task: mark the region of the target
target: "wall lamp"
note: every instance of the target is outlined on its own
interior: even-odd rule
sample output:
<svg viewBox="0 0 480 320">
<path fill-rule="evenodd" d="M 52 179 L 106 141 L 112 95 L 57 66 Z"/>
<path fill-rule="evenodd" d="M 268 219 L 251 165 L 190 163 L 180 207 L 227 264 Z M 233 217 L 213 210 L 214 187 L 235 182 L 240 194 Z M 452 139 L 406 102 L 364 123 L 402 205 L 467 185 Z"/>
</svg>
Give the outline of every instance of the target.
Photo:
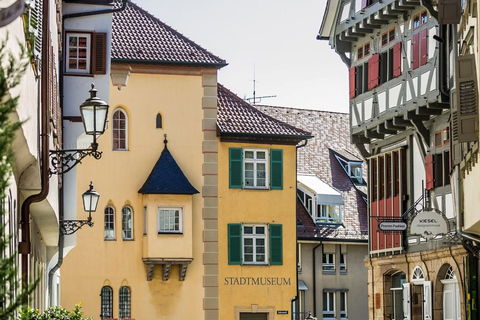
<svg viewBox="0 0 480 320">
<path fill-rule="evenodd" d="M 88 212 L 88 216 L 87 220 L 60 220 L 60 233 L 64 235 L 70 235 L 74 233 L 80 229 L 85 225 L 85 224 L 92 228 L 94 224 L 92 221 L 91 212 L 95 212 L 97 208 L 98 201 L 100 196 L 97 191 L 94 190 L 92 182 L 90 182 L 89 188 L 82 196 L 83 201 L 84 211 Z"/>
<path fill-rule="evenodd" d="M 80 106 L 80 112 L 86 135 L 93 135 L 93 141 L 89 148 L 85 149 L 55 150 L 50 150 L 51 162 L 51 168 L 49 168 L 50 175 L 55 174 L 63 174 L 71 170 L 87 156 L 92 156 L 97 160 L 101 158 L 102 152 L 98 151 L 97 136 L 103 134 L 106 128 L 109 105 L 98 97 L 96 95 L 97 91 L 92 82 L 90 93 L 90 98 L 86 99 Z"/>
</svg>

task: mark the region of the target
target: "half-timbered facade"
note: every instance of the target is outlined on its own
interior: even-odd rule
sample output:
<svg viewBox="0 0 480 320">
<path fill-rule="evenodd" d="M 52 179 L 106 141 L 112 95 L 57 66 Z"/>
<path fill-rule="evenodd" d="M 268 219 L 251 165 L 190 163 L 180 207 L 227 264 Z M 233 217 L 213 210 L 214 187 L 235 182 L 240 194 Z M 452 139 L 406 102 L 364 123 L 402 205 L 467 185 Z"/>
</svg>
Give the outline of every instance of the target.
<svg viewBox="0 0 480 320">
<path fill-rule="evenodd" d="M 465 121 L 469 111 L 458 113 L 453 112 L 457 65 L 456 28 L 448 25 L 452 10 L 442 2 L 433 4 L 428 1 L 392 0 L 379 1 L 328 1 L 318 39 L 328 40 L 348 68 L 349 84 L 351 139 L 369 162 L 368 195 L 369 223 L 369 256 L 365 263 L 369 271 L 369 319 L 455 319 L 466 318 L 464 281 L 456 281 L 465 277 L 465 265 L 469 254 L 462 245 L 462 241 L 456 229 L 455 193 L 452 189 L 451 174 L 454 147 L 465 135 L 475 133 L 475 121 Z"/>
</svg>

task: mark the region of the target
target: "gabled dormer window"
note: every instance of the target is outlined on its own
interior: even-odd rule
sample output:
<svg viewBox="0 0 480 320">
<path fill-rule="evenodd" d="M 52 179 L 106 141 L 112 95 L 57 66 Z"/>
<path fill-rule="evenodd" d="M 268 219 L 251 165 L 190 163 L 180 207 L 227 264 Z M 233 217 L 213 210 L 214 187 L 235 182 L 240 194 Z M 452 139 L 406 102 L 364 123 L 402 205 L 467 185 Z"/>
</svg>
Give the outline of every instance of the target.
<svg viewBox="0 0 480 320">
<path fill-rule="evenodd" d="M 344 159 L 337 156 L 336 157 L 340 164 L 354 184 L 365 184 L 363 177 L 362 162 L 358 161 L 348 161 Z"/>
</svg>

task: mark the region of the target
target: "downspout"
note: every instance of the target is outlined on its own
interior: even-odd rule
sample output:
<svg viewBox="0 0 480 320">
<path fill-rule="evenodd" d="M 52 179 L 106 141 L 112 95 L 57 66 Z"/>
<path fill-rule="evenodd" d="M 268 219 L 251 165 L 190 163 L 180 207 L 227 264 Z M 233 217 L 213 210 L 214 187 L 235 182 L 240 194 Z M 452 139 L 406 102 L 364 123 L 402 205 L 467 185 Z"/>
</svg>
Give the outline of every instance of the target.
<svg viewBox="0 0 480 320">
<path fill-rule="evenodd" d="M 54 303 L 52 294 L 53 286 L 53 276 L 63 263 L 64 239 L 64 235 L 59 231 L 58 252 L 58 259 L 56 264 L 49 272 L 49 278 L 48 289 L 50 293 L 50 304 L 52 307 Z M 126 7 L 128 0 L 122 0 L 122 7 L 115 9 L 109 9 L 96 11 L 84 12 L 72 14 L 63 15 L 62 24 L 62 40 L 64 37 L 64 24 L 66 19 L 73 18 L 96 15 L 116 12 L 123 11 Z M 63 82 L 63 78 L 64 72 L 63 63 L 64 59 L 62 54 L 60 61 L 60 84 L 59 82 L 60 106 L 62 115 L 61 118 L 63 122 L 63 93 L 64 89 Z M 62 220 L 64 219 L 64 187 L 62 183 L 60 190 L 59 199 L 59 219 Z M 96 4 L 90 2 L 87 4 Z"/>
<path fill-rule="evenodd" d="M 40 153 L 41 189 L 39 193 L 30 196 L 22 203 L 21 210 L 21 224 L 22 240 L 19 244 L 19 253 L 22 255 L 21 260 L 22 282 L 24 288 L 28 288 L 29 274 L 28 265 L 29 255 L 31 251 L 30 221 L 30 206 L 34 203 L 39 202 L 45 199 L 49 192 L 49 132 L 48 127 L 49 117 L 48 113 L 49 99 L 48 94 L 49 90 L 49 73 L 48 71 L 50 63 L 49 50 L 50 45 L 49 40 L 50 29 L 49 8 L 48 0 L 43 0 L 42 47 L 41 85 L 41 118 Z"/>
<path fill-rule="evenodd" d="M 296 242 L 296 273 L 295 271 L 296 277 L 296 295 L 291 301 L 292 305 L 298 301 L 299 301 L 298 277 L 298 266 L 299 254 L 298 235 L 296 230 L 295 232 Z M 296 146 L 296 151 L 295 156 L 296 154 L 295 165 L 295 173 L 296 177 L 295 184 L 295 193 L 294 191 L 295 197 L 294 196 L 295 201 L 294 203 L 295 205 L 295 218 L 296 216 L 296 210 L 297 206 L 296 205 L 297 197 L 296 188 L 296 184 L 298 180 L 298 149 L 306 146 L 309 140 L 305 139 L 304 143 Z M 294 319 L 294 315 L 292 311 L 292 313 L 291 318 Z M 298 311 L 298 308 L 294 309 Z"/>
<path fill-rule="evenodd" d="M 320 243 L 312 249 L 313 261 L 313 313 L 316 318 L 317 316 L 317 307 L 316 288 L 316 249 L 321 246 L 323 245 L 321 240 Z"/>
</svg>

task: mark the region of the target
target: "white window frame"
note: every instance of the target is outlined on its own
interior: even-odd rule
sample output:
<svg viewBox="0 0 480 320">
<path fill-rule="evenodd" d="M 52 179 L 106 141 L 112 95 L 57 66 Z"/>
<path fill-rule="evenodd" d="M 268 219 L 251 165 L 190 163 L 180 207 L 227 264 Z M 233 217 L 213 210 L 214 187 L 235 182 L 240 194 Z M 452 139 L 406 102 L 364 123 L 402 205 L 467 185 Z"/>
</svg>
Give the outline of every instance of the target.
<svg viewBox="0 0 480 320">
<path fill-rule="evenodd" d="M 340 272 L 344 274 L 347 273 L 347 254 L 345 253 L 340 253 L 339 268 Z M 342 263 L 342 259 L 343 257 L 343 261 Z"/>
<path fill-rule="evenodd" d="M 116 108 L 112 114 L 112 150 L 119 151 L 127 151 L 128 149 L 128 130 L 129 120 L 127 112 L 122 108 Z M 117 112 L 119 112 L 123 114 L 125 118 L 125 127 L 123 130 L 125 134 L 125 147 L 123 148 L 119 147 L 115 147 L 115 137 L 114 132 L 115 130 L 122 131 L 122 129 L 116 129 L 115 126 L 115 122 L 114 117 Z"/>
<path fill-rule="evenodd" d="M 343 205 L 331 204 L 317 204 L 317 210 L 316 215 L 317 215 L 316 219 L 316 223 L 330 223 L 341 224 L 342 222 L 342 209 Z M 330 212 L 333 211 L 333 217 L 330 217 Z M 334 210 L 338 208 L 338 214 L 334 212 L 336 211 Z M 324 215 L 324 212 L 323 208 L 326 208 L 325 213 Z"/>
<path fill-rule="evenodd" d="M 134 223 L 133 210 L 130 206 L 126 206 L 122 208 L 122 236 L 123 240 L 133 240 L 134 238 Z M 125 221 L 125 217 L 126 215 L 125 210 L 129 210 L 131 219 L 130 218 L 130 223 L 129 223 Z M 129 230 L 130 234 L 126 234 Z"/>
<path fill-rule="evenodd" d="M 346 320 L 348 317 L 348 301 L 347 292 L 345 291 L 340 291 L 340 316 L 342 320 Z M 344 304 L 344 308 L 342 311 L 342 300 Z"/>
<path fill-rule="evenodd" d="M 269 173 L 269 149 L 253 149 L 249 148 L 247 149 L 243 149 L 243 184 L 245 189 L 269 189 L 269 182 L 270 178 Z M 265 186 L 258 185 L 258 181 L 259 177 L 257 177 L 257 172 L 259 171 L 257 168 L 258 164 L 265 164 Z M 254 165 L 253 172 L 253 185 L 247 185 L 246 164 L 250 164 L 250 163 Z M 256 155 L 260 152 L 265 152 L 265 159 L 258 159 Z M 246 158 L 246 152 L 253 152 L 254 156 L 253 158 Z"/>
<path fill-rule="evenodd" d="M 363 181 L 363 172 L 362 163 L 360 162 L 349 162 L 348 165 L 348 173 L 350 178 L 354 180 L 358 183 L 362 183 Z M 353 167 L 361 169 L 359 171 L 359 175 L 354 174 L 355 170 L 352 169 L 355 168 Z"/>
<path fill-rule="evenodd" d="M 323 301 L 322 299 L 323 307 L 323 312 L 322 310 L 323 319 L 335 319 L 335 292 L 333 291 L 324 291 L 323 294 Z M 333 305 L 333 310 L 329 309 L 331 304 Z M 333 303 L 330 302 L 330 300 L 333 300 Z M 326 304 L 325 302 L 326 299 Z"/>
<path fill-rule="evenodd" d="M 67 56 L 65 64 L 66 64 L 66 73 L 83 74 L 91 74 L 91 47 L 92 35 L 91 33 L 71 32 L 67 32 L 66 37 L 66 56 Z M 79 48 L 78 46 L 71 48 L 70 45 L 70 37 L 77 37 L 77 44 L 80 37 L 85 37 L 87 42 L 86 45 L 86 69 L 70 68 L 69 59 L 70 61 L 69 55 L 70 49 Z M 73 59 L 77 60 L 77 66 L 80 59 L 78 56 Z"/>
<path fill-rule="evenodd" d="M 163 234 L 170 233 L 179 234 L 183 233 L 183 207 L 157 207 L 157 230 L 158 234 Z M 168 229 L 161 229 L 161 223 L 168 217 L 162 217 L 161 214 L 162 213 L 174 214 L 173 218 L 178 220 L 178 227 L 176 222 L 173 223 L 174 230 L 170 228 Z M 168 224 L 172 226 L 171 220 Z M 172 215 L 167 218 L 172 219 Z"/>
<path fill-rule="evenodd" d="M 104 239 L 107 240 L 115 240 L 116 229 L 115 216 L 115 210 L 113 206 L 107 206 L 104 210 Z M 108 233 L 112 232 L 112 235 L 107 235 L 107 223 L 106 218 L 107 212 L 105 212 L 109 209 L 113 210 L 112 211 L 113 219 L 112 225 L 113 223 L 113 230 L 108 229 Z"/>
<path fill-rule="evenodd" d="M 322 256 L 322 271 L 325 273 L 334 273 L 335 271 L 335 254 L 333 253 L 323 253 Z"/>
<path fill-rule="evenodd" d="M 267 265 L 269 261 L 268 232 L 269 232 L 267 224 L 242 224 L 242 259 L 244 265 Z M 264 261 L 257 261 L 257 252 L 258 246 L 256 241 L 263 238 L 264 246 Z M 246 248 L 245 241 L 247 239 L 252 239 L 252 243 L 253 253 L 245 252 L 245 246 Z M 256 234 L 256 227 L 264 227 L 264 234 Z M 244 258 L 246 254 L 251 254 L 254 261 L 248 261 Z M 249 234 L 245 234 L 245 228 L 251 226 L 253 233 Z"/>
</svg>

